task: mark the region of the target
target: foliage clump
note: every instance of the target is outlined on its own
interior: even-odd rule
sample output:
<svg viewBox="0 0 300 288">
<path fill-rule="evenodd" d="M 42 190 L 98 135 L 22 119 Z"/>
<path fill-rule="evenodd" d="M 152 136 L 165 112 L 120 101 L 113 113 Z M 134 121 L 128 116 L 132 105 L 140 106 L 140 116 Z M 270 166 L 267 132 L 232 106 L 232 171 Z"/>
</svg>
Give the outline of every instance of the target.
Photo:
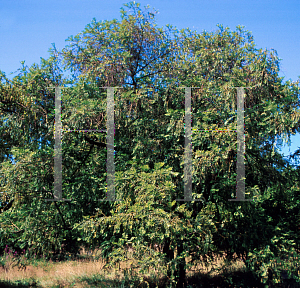
<svg viewBox="0 0 300 288">
<path fill-rule="evenodd" d="M 299 168 L 292 168 L 274 148 L 278 136 L 290 137 L 291 133 L 299 132 L 299 82 L 283 82 L 278 75 L 279 61 L 275 51 L 256 49 L 252 35 L 240 26 L 233 32 L 219 24 L 216 32 L 198 34 L 188 29 L 179 31 L 168 24 L 165 31 L 155 25 L 155 12 L 142 11 L 139 4 L 131 2 L 127 5 L 133 13 L 121 9 L 121 20 L 98 22 L 94 19 L 80 34 L 66 39 L 71 43 L 61 51 L 50 49 L 51 57 L 28 68 L 24 64 L 18 75 L 11 82 L 1 73 L 0 91 L 1 151 L 1 183 L 0 250 L 4 251 L 5 245 L 22 249 L 30 247 L 37 254 L 50 255 L 51 250 L 58 254 L 64 244 L 64 253 L 77 253 L 81 245 L 101 248 L 109 266 L 127 258 L 125 247 L 132 246 L 141 271 L 162 262 L 171 285 L 184 286 L 186 269 L 201 259 L 208 264 L 213 254 L 227 253 L 227 258 L 242 257 L 247 267 L 265 283 L 275 283 L 281 280 L 280 269 L 274 265 L 275 261 L 299 253 Z M 102 87 L 114 87 L 115 111 L 115 182 L 116 202 L 99 202 L 105 197 L 106 161 L 105 137 L 104 133 L 64 132 L 62 137 L 63 157 L 63 197 L 71 202 L 47 202 L 42 200 L 53 197 L 53 169 L 55 105 L 55 92 L 50 86 L 70 86 L 62 91 L 62 117 L 63 129 L 106 129 L 106 90 Z M 235 87 L 253 87 L 245 90 L 245 142 L 246 194 L 253 202 L 228 202 L 236 193 L 236 160 L 237 140 L 233 132 L 214 132 L 223 128 L 236 130 L 236 91 Z M 192 198 L 199 201 L 175 201 L 184 198 L 184 139 L 185 93 L 182 87 L 198 87 L 192 89 L 192 106 L 193 128 L 198 131 L 192 134 L 193 156 Z M 161 246 L 161 251 L 146 254 L 155 243 Z M 285 268 L 297 276 L 297 266 Z M 62 73 L 70 69 L 72 78 L 66 78 Z M 187 264 L 186 257 L 192 257 L 192 262 Z M 11 164 L 12 155 L 16 164 Z"/>
</svg>

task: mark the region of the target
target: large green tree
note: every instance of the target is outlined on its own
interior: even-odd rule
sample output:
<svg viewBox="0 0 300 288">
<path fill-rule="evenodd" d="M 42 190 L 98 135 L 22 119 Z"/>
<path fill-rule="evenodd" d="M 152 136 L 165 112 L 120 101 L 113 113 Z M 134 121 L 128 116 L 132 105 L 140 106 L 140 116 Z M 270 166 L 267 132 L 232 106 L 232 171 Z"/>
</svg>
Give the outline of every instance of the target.
<svg viewBox="0 0 300 288">
<path fill-rule="evenodd" d="M 28 247 L 40 254 L 49 254 L 51 250 L 58 251 L 64 243 L 66 251 L 76 253 L 82 244 L 101 248 L 110 265 L 126 258 L 126 247 L 133 246 L 140 269 L 161 264 L 172 285 L 184 286 L 188 265 L 185 257 L 192 256 L 192 265 L 201 259 L 209 263 L 212 255 L 226 252 L 228 260 L 233 259 L 235 253 L 243 258 L 247 266 L 263 279 L 272 272 L 271 261 L 277 257 L 288 256 L 298 249 L 299 235 L 299 169 L 293 169 L 273 147 L 278 136 L 290 137 L 291 133 L 299 132 L 299 83 L 283 82 L 278 75 L 279 60 L 275 52 L 256 50 L 252 35 L 241 27 L 232 32 L 220 25 L 216 32 L 199 34 L 188 29 L 179 31 L 168 24 L 165 31 L 154 24 L 155 12 L 142 11 L 137 3 L 131 2 L 125 6 L 132 10 L 132 15 L 121 8 L 121 22 L 117 20 L 98 22 L 94 19 L 82 33 L 68 39 L 70 43 L 61 52 L 51 48 L 51 57 L 39 66 L 23 67 L 19 75 L 10 81 L 1 75 L 1 143 L 2 205 L 0 234 L 2 250 L 7 243 L 19 248 Z M 73 200 L 69 202 L 46 202 L 42 199 L 53 197 L 54 109 L 54 90 L 48 86 L 68 86 L 72 86 L 62 90 L 62 121 L 64 129 L 106 129 L 106 87 L 120 87 L 115 89 L 115 134 L 116 196 L 123 201 L 111 202 L 99 202 L 105 195 L 106 162 L 105 133 L 63 132 L 63 198 Z M 236 87 L 245 87 L 245 142 L 246 192 L 247 198 L 255 198 L 254 202 L 228 202 L 236 193 L 236 175 L 237 141 L 235 133 L 200 130 L 236 129 Z M 199 131 L 192 133 L 193 155 L 193 197 L 201 201 L 177 202 L 178 198 L 183 199 L 185 92 L 182 87 L 199 87 L 192 89 L 192 126 Z M 159 253 L 150 249 L 156 242 L 162 248 Z M 71 70 L 72 79 L 65 79 L 62 72 Z M 13 154 L 16 164 L 9 160 Z M 257 266 L 258 261 L 265 265 Z"/>
</svg>

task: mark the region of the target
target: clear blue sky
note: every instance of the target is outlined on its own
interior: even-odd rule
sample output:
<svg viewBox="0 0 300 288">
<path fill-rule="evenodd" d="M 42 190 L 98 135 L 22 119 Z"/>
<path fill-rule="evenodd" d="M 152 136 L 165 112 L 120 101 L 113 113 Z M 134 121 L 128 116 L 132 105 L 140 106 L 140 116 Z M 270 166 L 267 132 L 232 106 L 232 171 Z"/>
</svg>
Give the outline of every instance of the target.
<svg viewBox="0 0 300 288">
<path fill-rule="evenodd" d="M 171 24 L 179 29 L 188 27 L 200 33 L 204 30 L 209 31 L 216 31 L 218 23 L 235 31 L 237 25 L 244 25 L 245 29 L 252 32 L 257 48 L 275 49 L 282 60 L 280 76 L 285 76 L 284 80 L 296 81 L 300 75 L 300 0 L 255 0 L 240 1 L 234 0 L 182 0 L 178 1 L 170 0 L 141 0 L 141 9 L 148 4 L 160 12 L 156 17 L 157 27 L 163 27 L 167 24 Z M 40 57 L 49 58 L 48 50 L 53 42 L 60 51 L 66 44 L 65 39 L 82 31 L 87 24 L 95 17 L 97 21 L 104 20 L 120 19 L 120 8 L 130 1 L 108 0 L 22 0 L 0 0 L 0 70 L 4 71 L 10 79 L 17 74 L 8 75 L 21 67 L 20 61 L 24 61 L 29 67 L 34 63 L 40 64 Z M 300 145 L 300 134 L 291 137 L 291 147 L 285 146 L 281 151 L 286 155 L 295 151 Z"/>
</svg>

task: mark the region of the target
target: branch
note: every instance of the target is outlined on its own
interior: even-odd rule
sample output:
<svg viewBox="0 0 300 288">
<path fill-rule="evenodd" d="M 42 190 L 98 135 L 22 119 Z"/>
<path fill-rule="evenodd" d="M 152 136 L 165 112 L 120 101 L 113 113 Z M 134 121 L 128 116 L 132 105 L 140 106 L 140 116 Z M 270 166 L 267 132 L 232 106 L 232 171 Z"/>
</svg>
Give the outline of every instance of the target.
<svg viewBox="0 0 300 288">
<path fill-rule="evenodd" d="M 72 230 L 72 227 L 71 226 L 67 226 L 66 222 L 62 213 L 58 205 L 57 201 L 53 201 L 56 208 L 62 220 L 63 224 L 65 230 Z M 55 197 L 53 191 L 48 191 L 52 194 L 54 200 Z"/>
<path fill-rule="evenodd" d="M 11 208 L 14 201 L 14 199 L 11 200 L 11 201 L 2 208 L 0 209 L 2 214 L 4 212 Z"/>
<path fill-rule="evenodd" d="M 160 58 L 161 57 L 165 56 L 166 54 L 170 52 L 169 48 L 165 48 L 167 49 L 161 54 L 156 57 L 155 57 L 152 59 L 145 65 L 139 69 L 136 73 L 136 74 L 142 71 L 149 65 L 153 62 Z M 156 71 L 154 74 L 157 73 Z"/>
<path fill-rule="evenodd" d="M 99 147 L 107 148 L 107 147 L 115 150 L 113 145 L 112 145 L 105 143 L 95 141 L 91 139 L 86 136 L 84 136 L 84 139 L 89 143 L 92 145 L 95 145 Z"/>
<path fill-rule="evenodd" d="M 91 146 L 89 151 L 88 152 L 88 153 L 81 163 L 81 164 L 74 172 L 71 177 L 71 180 L 77 172 L 78 172 L 81 167 L 87 160 L 94 146 L 94 144 L 91 145 L 93 146 Z"/>
</svg>

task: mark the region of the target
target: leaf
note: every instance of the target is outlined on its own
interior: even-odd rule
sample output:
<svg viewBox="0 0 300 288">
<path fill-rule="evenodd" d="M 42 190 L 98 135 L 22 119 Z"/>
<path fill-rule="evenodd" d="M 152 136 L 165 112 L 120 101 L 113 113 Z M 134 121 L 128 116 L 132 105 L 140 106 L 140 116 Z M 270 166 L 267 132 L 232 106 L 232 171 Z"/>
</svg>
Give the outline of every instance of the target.
<svg viewBox="0 0 300 288">
<path fill-rule="evenodd" d="M 154 163 L 154 169 L 157 170 L 164 166 L 165 163 L 164 162 L 160 162 L 158 163 Z"/>
</svg>

